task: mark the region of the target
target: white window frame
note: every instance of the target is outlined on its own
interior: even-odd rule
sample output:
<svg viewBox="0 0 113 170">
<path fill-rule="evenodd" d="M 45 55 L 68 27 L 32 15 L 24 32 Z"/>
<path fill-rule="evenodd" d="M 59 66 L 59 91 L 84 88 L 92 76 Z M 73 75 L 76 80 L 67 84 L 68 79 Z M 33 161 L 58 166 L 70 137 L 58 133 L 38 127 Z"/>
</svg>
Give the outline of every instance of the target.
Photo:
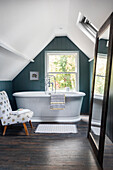
<svg viewBox="0 0 113 170">
<path fill-rule="evenodd" d="M 52 74 L 75 74 L 76 75 L 75 78 L 76 87 L 75 91 L 79 91 L 79 52 L 77 51 L 46 51 L 45 54 L 45 77 L 49 74 L 47 73 Z M 62 54 L 67 55 L 72 54 L 70 55 L 74 54 L 77 53 L 77 58 L 76 56 L 75 62 L 77 62 L 77 72 L 73 73 L 75 72 L 48 72 L 48 63 L 49 65 L 48 58 L 48 54 L 59 55 L 57 54 L 61 55 Z M 46 86 L 46 84 L 44 85 Z M 46 87 L 44 88 L 46 89 Z"/>
</svg>

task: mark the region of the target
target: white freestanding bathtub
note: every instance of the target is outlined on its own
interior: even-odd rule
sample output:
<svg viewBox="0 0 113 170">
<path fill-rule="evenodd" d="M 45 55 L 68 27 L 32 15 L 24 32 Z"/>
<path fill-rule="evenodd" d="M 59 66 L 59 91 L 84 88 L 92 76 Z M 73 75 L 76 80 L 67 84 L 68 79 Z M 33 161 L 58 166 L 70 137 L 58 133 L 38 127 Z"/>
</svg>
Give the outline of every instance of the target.
<svg viewBox="0 0 113 170">
<path fill-rule="evenodd" d="M 80 114 L 83 98 L 85 95 L 85 93 L 81 92 L 72 92 L 74 93 L 65 92 L 66 99 L 65 100 L 65 109 L 63 110 L 50 110 L 50 100 L 51 95 L 49 93 L 42 91 L 44 92 L 31 91 L 33 92 L 17 92 L 12 95 L 15 97 L 18 109 L 19 108 L 26 108 L 32 110 L 34 113 L 32 120 L 32 121 L 41 122 L 76 122 L 80 120 Z"/>
</svg>

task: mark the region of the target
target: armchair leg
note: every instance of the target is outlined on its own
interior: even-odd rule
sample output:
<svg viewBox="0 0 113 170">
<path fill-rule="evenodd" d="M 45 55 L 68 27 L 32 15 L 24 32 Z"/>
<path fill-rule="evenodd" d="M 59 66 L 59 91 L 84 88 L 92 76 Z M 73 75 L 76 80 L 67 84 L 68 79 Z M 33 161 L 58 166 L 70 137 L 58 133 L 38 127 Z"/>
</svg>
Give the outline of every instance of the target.
<svg viewBox="0 0 113 170">
<path fill-rule="evenodd" d="M 5 135 L 7 127 L 7 125 L 4 126 L 3 137 Z"/>
<path fill-rule="evenodd" d="M 29 123 L 31 127 L 32 129 L 33 127 L 33 126 L 31 121 L 30 119 Z"/>
<path fill-rule="evenodd" d="M 29 133 L 27 127 L 25 123 L 23 123 L 24 128 L 26 136 L 27 135 L 29 135 Z"/>
</svg>

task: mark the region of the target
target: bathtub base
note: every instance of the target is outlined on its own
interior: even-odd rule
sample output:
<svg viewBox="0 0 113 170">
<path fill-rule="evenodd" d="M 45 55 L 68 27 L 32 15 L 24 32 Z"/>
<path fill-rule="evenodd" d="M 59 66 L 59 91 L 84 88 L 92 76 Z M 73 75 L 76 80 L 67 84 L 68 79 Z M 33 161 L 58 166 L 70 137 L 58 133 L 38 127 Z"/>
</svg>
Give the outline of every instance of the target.
<svg viewBox="0 0 113 170">
<path fill-rule="evenodd" d="M 82 92 L 64 93 L 65 95 L 65 109 L 63 110 L 52 110 L 50 109 L 51 101 L 51 95 L 44 92 L 37 92 L 33 91 L 35 92 L 18 92 L 13 94 L 14 97 L 15 95 L 17 106 L 17 108 L 22 108 L 32 110 L 34 114 L 32 118 L 32 122 L 62 122 L 66 123 L 77 122 L 81 120 L 80 114 L 81 110 L 82 102 L 83 102 L 83 98 L 85 95 L 86 94 Z"/>
<path fill-rule="evenodd" d="M 76 116 L 78 117 L 66 117 L 68 118 L 64 117 L 61 117 L 57 119 L 53 117 L 48 117 L 50 118 L 46 117 L 42 118 L 43 117 L 34 117 L 30 120 L 33 122 L 60 122 L 65 123 L 69 123 L 73 122 L 71 123 L 78 122 L 81 120 L 81 116 Z"/>
</svg>

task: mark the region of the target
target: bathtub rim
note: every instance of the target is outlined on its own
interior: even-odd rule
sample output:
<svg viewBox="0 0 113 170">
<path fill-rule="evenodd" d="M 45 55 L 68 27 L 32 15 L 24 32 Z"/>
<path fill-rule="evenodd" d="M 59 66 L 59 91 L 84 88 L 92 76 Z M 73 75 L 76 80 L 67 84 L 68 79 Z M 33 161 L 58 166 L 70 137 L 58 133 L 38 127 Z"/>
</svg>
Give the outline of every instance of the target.
<svg viewBox="0 0 113 170">
<path fill-rule="evenodd" d="M 13 93 L 14 98 L 15 97 L 17 97 L 22 98 L 20 97 L 24 98 L 24 97 L 28 98 L 43 97 L 49 97 L 52 95 L 47 92 L 43 91 L 24 91 L 22 92 L 17 92 Z M 61 94 L 65 94 L 66 97 L 83 97 L 87 95 L 83 92 L 57 92 L 58 95 L 58 93 Z M 56 93 L 51 93 L 54 94 Z"/>
</svg>

